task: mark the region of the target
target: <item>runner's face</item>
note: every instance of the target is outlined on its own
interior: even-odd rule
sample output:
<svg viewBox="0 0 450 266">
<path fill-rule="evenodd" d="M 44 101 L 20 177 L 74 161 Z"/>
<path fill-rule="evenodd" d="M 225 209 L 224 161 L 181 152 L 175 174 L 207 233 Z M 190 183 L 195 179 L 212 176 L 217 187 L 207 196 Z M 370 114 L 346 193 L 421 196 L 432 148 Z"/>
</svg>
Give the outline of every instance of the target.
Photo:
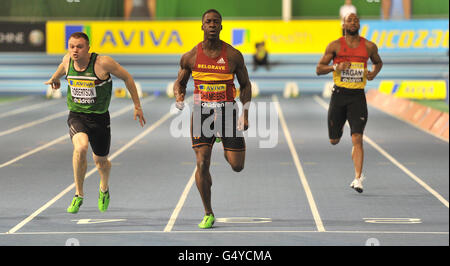
<svg viewBox="0 0 450 266">
<path fill-rule="evenodd" d="M 347 33 L 351 35 L 357 35 L 359 31 L 360 28 L 360 24 L 359 19 L 355 14 L 349 14 L 345 19 L 344 23 L 344 27 Z"/>
<path fill-rule="evenodd" d="M 213 12 L 210 12 L 205 15 L 202 22 L 202 29 L 204 32 L 204 34 L 207 39 L 215 39 L 219 38 L 219 35 L 222 28 L 221 21 L 219 15 Z"/>
<path fill-rule="evenodd" d="M 89 49 L 89 45 L 88 45 L 86 40 L 82 38 L 73 38 L 73 37 L 69 39 L 68 49 L 69 53 L 69 54 L 72 59 L 72 60 L 76 61 L 84 59 L 88 56 Z"/>
</svg>

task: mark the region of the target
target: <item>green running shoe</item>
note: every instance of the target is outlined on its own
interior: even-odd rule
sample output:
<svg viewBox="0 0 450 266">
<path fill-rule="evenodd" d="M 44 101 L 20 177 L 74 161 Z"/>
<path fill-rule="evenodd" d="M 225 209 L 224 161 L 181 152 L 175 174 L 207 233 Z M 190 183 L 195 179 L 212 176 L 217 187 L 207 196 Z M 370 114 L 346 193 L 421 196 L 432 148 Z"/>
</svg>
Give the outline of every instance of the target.
<svg viewBox="0 0 450 266">
<path fill-rule="evenodd" d="M 98 207 L 99 211 L 101 212 L 105 212 L 108 208 L 110 200 L 110 197 L 109 190 L 105 192 L 103 192 L 99 189 Z"/>
<path fill-rule="evenodd" d="M 70 213 L 74 213 L 74 214 L 78 212 L 80 207 L 81 206 L 83 202 L 83 198 L 76 195 L 73 199 L 70 205 L 67 209 L 67 212 Z"/>
<path fill-rule="evenodd" d="M 204 229 L 212 228 L 213 225 L 215 221 L 215 217 L 211 214 L 209 215 L 205 215 L 201 223 L 199 224 L 198 225 L 199 228 Z"/>
</svg>

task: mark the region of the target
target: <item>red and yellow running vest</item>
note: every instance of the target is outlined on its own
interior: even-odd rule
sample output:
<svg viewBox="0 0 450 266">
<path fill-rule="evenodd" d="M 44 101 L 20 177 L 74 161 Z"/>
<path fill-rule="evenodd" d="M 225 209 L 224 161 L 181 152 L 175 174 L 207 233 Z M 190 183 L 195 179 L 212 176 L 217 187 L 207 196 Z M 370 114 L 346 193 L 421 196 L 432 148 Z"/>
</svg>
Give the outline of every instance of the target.
<svg viewBox="0 0 450 266">
<path fill-rule="evenodd" d="M 195 65 L 192 71 L 192 76 L 194 80 L 195 89 L 194 90 L 194 103 L 199 104 L 202 102 L 230 102 L 234 101 L 235 95 L 234 74 L 230 72 L 226 50 L 228 44 L 222 41 L 222 49 L 220 55 L 216 58 L 211 58 L 204 54 L 201 41 L 197 46 L 197 55 Z"/>
<path fill-rule="evenodd" d="M 360 36 L 360 42 L 357 48 L 352 48 L 348 47 L 344 36 L 339 39 L 340 43 L 340 49 L 336 56 L 333 60 L 333 64 L 337 64 L 343 62 L 351 62 L 351 66 L 350 69 L 339 71 L 337 70 L 333 72 L 333 78 L 335 85 L 346 88 L 351 89 L 364 89 L 367 81 L 366 79 L 367 73 L 367 63 L 369 56 L 365 44 L 366 39 Z"/>
</svg>

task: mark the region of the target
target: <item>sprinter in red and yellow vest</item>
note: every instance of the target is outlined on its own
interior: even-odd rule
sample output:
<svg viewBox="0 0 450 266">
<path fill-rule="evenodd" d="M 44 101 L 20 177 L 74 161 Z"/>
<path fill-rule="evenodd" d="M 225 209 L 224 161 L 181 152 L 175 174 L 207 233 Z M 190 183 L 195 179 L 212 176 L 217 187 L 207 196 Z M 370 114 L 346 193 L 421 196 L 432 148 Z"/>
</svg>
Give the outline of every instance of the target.
<svg viewBox="0 0 450 266">
<path fill-rule="evenodd" d="M 330 43 L 326 49 L 325 53 L 318 63 L 316 71 L 317 75 L 322 75 L 333 72 L 333 77 L 334 85 L 328 112 L 328 128 L 330 143 L 334 145 L 338 144 L 342 136 L 345 122 L 349 122 L 353 146 L 352 151 L 352 158 L 355 170 L 355 177 L 350 186 L 358 192 L 362 194 L 363 190 L 362 181 L 365 177 L 362 173 L 364 154 L 362 139 L 368 116 L 367 106 L 364 89 L 367 81 L 373 80 L 381 69 L 383 64 L 378 52 L 377 46 L 372 42 L 367 40 L 359 35 L 360 24 L 358 16 L 352 13 L 343 18 L 343 27 L 345 34 L 343 37 Z M 370 57 L 372 64 L 372 70 L 368 71 L 367 62 Z M 329 64 L 333 59 L 333 65 Z"/>
<path fill-rule="evenodd" d="M 212 148 L 216 140 L 221 140 L 224 148 L 225 158 L 235 172 L 243 171 L 245 159 L 245 142 L 243 133 L 248 127 L 248 110 L 251 99 L 251 85 L 242 54 L 230 45 L 220 40 L 219 35 L 222 28 L 222 18 L 218 10 L 210 9 L 202 15 L 202 29 L 204 33 L 204 40 L 190 51 L 183 55 L 180 61 L 180 69 L 173 88 L 176 99 L 176 105 L 179 110 L 183 109 L 187 83 L 192 73 L 194 81 L 194 105 L 191 120 L 191 132 L 192 146 L 196 154 L 197 168 L 195 175 L 196 184 L 203 202 L 205 213 L 203 220 L 198 226 L 203 229 L 212 227 L 215 220 L 211 204 L 211 175 L 209 171 Z M 240 85 L 240 100 L 243 105 L 243 111 L 241 117 L 237 118 L 238 111 L 235 100 L 236 92 L 234 83 L 235 75 Z"/>
</svg>

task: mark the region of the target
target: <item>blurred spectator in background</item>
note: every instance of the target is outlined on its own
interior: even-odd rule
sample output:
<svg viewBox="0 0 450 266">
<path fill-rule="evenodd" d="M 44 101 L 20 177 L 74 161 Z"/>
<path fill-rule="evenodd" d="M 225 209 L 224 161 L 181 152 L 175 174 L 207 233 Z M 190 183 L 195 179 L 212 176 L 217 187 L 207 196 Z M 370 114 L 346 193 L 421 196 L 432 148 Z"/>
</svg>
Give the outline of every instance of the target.
<svg viewBox="0 0 450 266">
<path fill-rule="evenodd" d="M 349 14 L 357 14 L 356 12 L 356 8 L 353 4 L 352 6 L 352 0 L 345 0 L 345 3 L 344 3 L 339 10 L 339 15 L 341 18 L 342 36 L 345 36 L 344 23 L 345 17 Z"/>
<path fill-rule="evenodd" d="M 124 0 L 124 18 L 125 20 L 129 20 L 131 16 L 132 12 L 134 17 L 147 17 L 147 16 L 151 19 L 155 19 L 156 15 L 156 0 Z M 149 13 L 145 12 L 145 7 L 147 8 L 148 12 Z M 134 7 L 138 7 L 139 8 L 134 8 Z M 145 4 L 143 3 L 146 2 Z"/>
<path fill-rule="evenodd" d="M 342 20 L 346 17 L 345 16 L 351 13 L 357 14 L 357 10 L 355 6 L 353 5 L 352 4 L 352 0 L 345 0 L 345 4 L 340 7 L 340 12 L 339 10 L 341 20 Z"/>
<path fill-rule="evenodd" d="M 347 15 L 352 13 L 357 14 L 357 10 L 355 6 L 353 5 L 352 4 L 352 0 L 345 0 L 345 1 L 344 5 L 341 6 L 339 11 L 341 22 L 341 26 L 343 26 L 344 22 L 344 20 Z M 342 33 L 343 37 L 345 35 L 345 31 L 343 27 L 342 28 Z"/>
<path fill-rule="evenodd" d="M 268 59 L 268 53 L 265 47 L 265 42 L 263 41 L 255 44 L 256 51 L 253 57 L 253 71 L 256 71 L 259 66 L 266 66 L 264 67 L 268 70 L 270 70 Z"/>
<path fill-rule="evenodd" d="M 397 19 L 405 19 L 409 20 L 411 17 L 411 0 L 382 0 L 381 6 L 382 8 L 382 18 L 385 20 L 392 19 L 390 18 Z"/>
</svg>

